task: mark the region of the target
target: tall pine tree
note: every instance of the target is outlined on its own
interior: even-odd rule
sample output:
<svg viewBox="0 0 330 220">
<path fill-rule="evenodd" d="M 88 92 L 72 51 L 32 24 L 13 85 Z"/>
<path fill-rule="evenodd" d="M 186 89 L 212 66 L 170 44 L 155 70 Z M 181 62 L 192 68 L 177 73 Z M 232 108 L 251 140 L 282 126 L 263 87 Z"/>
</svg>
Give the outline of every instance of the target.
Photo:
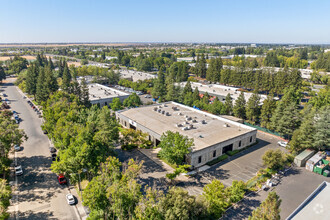
<svg viewBox="0 0 330 220">
<path fill-rule="evenodd" d="M 244 96 L 244 92 L 241 92 L 238 98 L 236 99 L 235 104 L 233 108 L 233 110 L 234 116 L 244 119 L 246 118 L 246 110 L 245 105 L 246 107 L 246 101 Z"/>
</svg>

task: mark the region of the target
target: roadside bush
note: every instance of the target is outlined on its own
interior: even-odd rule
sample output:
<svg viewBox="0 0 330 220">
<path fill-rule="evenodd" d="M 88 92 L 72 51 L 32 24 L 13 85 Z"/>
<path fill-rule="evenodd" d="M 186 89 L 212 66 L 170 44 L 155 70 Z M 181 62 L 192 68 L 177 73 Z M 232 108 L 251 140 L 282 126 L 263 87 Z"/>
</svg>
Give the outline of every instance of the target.
<svg viewBox="0 0 330 220">
<path fill-rule="evenodd" d="M 207 165 L 211 166 L 216 164 L 228 158 L 228 155 L 224 154 L 215 159 L 207 163 Z"/>
<path fill-rule="evenodd" d="M 136 144 L 126 144 L 128 145 L 123 145 L 122 144 L 121 149 L 126 151 L 130 151 L 138 147 L 137 146 Z"/>
<path fill-rule="evenodd" d="M 232 156 L 240 152 L 240 150 L 236 150 L 232 151 L 229 151 L 225 153 L 228 154 L 230 156 Z"/>
</svg>

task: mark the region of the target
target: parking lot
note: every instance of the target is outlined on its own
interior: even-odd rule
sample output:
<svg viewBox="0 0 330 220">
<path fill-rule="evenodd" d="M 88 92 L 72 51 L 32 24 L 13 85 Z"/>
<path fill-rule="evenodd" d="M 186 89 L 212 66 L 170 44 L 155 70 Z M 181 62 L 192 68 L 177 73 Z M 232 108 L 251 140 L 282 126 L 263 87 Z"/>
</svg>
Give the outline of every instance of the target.
<svg viewBox="0 0 330 220">
<path fill-rule="evenodd" d="M 262 155 L 269 149 L 285 149 L 277 145 L 279 138 L 258 132 L 257 136 L 258 140 L 257 144 L 233 156 L 228 160 L 218 163 L 207 170 L 199 173 L 195 177 L 186 178 L 182 181 L 178 181 L 177 186 L 180 186 L 186 189 L 192 195 L 197 195 L 202 193 L 203 187 L 214 179 L 219 179 L 226 186 L 230 186 L 233 180 L 239 180 L 246 181 L 255 176 L 257 171 L 262 167 Z M 142 181 L 146 181 L 146 184 L 154 186 L 158 188 L 163 188 L 163 181 L 165 177 L 166 170 L 156 163 L 151 159 L 137 150 L 130 152 L 126 152 L 119 150 L 121 156 L 120 157 L 121 161 L 126 161 L 130 158 L 134 158 L 138 160 L 144 160 L 144 168 L 142 171 L 141 177 Z"/>
</svg>

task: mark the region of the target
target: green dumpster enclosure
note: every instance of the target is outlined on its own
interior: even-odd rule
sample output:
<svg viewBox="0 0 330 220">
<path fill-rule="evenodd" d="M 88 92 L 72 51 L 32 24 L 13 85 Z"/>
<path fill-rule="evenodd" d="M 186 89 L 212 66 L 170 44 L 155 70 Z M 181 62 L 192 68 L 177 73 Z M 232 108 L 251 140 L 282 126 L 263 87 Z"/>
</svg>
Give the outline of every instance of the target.
<svg viewBox="0 0 330 220">
<path fill-rule="evenodd" d="M 313 170 L 314 172 L 319 174 L 322 175 L 324 171 L 328 170 L 329 168 L 329 161 L 325 160 L 326 159 L 322 159 L 314 166 L 314 170 Z"/>
</svg>

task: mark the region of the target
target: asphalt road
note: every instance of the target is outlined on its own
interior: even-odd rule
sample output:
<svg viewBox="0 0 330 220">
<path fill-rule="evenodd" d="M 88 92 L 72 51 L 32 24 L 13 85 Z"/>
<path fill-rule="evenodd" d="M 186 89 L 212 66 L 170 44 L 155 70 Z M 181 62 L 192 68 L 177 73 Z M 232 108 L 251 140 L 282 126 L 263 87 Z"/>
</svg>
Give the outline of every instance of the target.
<svg viewBox="0 0 330 220">
<path fill-rule="evenodd" d="M 8 209 L 11 213 L 11 219 L 79 219 L 76 208 L 67 204 L 65 196 L 68 192 L 67 186 L 60 186 L 57 181 L 56 176 L 50 169 L 51 161 L 49 149 L 49 141 L 47 136 L 42 133 L 41 126 L 41 120 L 28 104 L 16 87 L 11 83 L 15 80 L 9 78 L 6 83 L 1 86 L 11 103 L 11 109 L 17 111 L 21 120 L 19 127 L 25 131 L 29 139 L 23 143 L 23 150 L 15 153 L 17 159 L 17 163 L 22 166 L 24 174 L 16 178 L 17 190 L 13 192 L 12 206 Z"/>
</svg>

